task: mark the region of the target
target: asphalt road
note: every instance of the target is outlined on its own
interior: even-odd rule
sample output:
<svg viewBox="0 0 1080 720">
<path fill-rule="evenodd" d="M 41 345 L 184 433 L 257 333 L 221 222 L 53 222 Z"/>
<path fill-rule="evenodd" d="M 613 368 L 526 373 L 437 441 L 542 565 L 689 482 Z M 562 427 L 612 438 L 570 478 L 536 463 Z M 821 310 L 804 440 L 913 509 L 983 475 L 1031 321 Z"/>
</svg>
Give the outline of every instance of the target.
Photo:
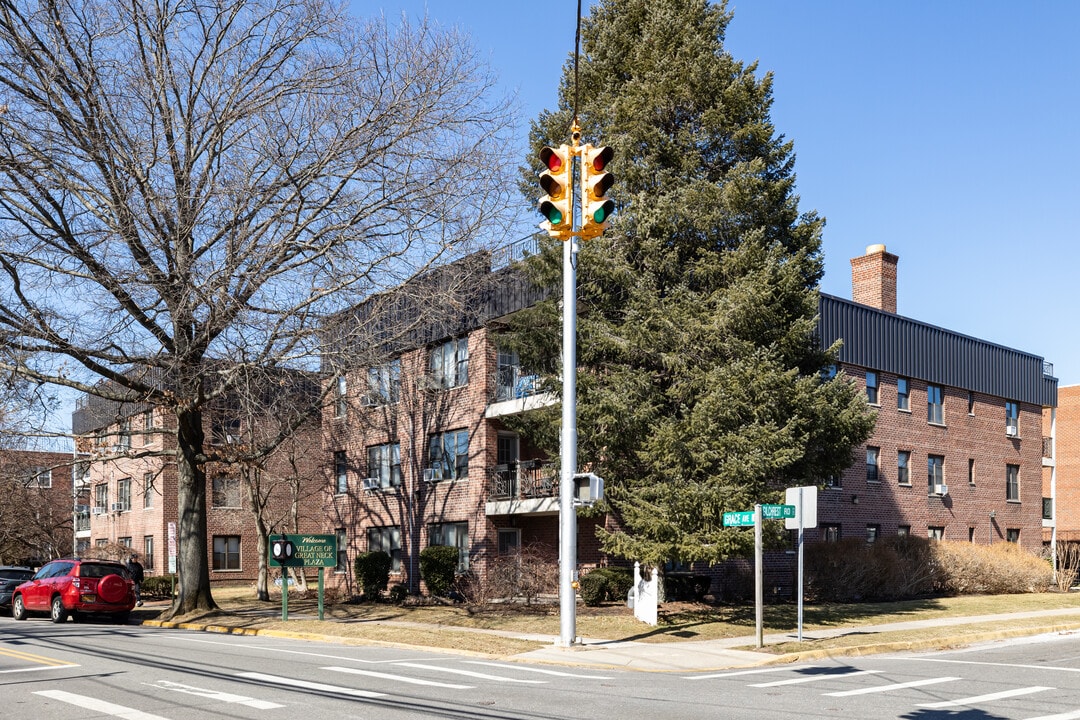
<svg viewBox="0 0 1080 720">
<path fill-rule="evenodd" d="M 1080 635 L 1046 635 L 947 652 L 880 655 L 712 673 L 653 673 L 506 662 L 475 656 L 262 637 L 248 637 L 93 623 L 55 625 L 41 618 L 20 622 L 0 617 L 0 718 L 127 719 L 131 720 L 298 717 L 308 720 L 363 718 L 394 720 L 409 718 L 545 719 L 654 718 L 901 718 L 907 720 L 1036 720 L 1080 720 Z"/>
</svg>

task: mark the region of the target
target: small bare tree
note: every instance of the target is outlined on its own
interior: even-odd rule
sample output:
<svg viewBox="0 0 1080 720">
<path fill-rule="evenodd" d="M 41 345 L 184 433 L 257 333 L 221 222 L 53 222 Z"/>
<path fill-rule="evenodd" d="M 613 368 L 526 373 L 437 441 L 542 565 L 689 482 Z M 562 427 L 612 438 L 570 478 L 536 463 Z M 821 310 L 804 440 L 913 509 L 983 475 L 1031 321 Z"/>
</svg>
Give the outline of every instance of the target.
<svg viewBox="0 0 1080 720">
<path fill-rule="evenodd" d="M 0 369 L 45 385 L 63 386 L 122 403 L 150 403 L 175 415 L 179 514 L 178 592 L 171 614 L 211 609 L 206 530 L 206 463 L 224 460 L 206 441 L 202 413 L 215 397 L 229 394 L 239 367 L 316 367 L 319 320 L 475 247 L 478 234 L 506 226 L 500 216 L 509 203 L 504 147 L 513 116 L 504 102 L 492 98 L 492 80 L 462 37 L 422 22 L 391 27 L 383 18 L 361 24 L 325 0 L 210 0 L 198 3 L 157 0 L 24 0 L 0 3 L 0 349 Z"/>
</svg>

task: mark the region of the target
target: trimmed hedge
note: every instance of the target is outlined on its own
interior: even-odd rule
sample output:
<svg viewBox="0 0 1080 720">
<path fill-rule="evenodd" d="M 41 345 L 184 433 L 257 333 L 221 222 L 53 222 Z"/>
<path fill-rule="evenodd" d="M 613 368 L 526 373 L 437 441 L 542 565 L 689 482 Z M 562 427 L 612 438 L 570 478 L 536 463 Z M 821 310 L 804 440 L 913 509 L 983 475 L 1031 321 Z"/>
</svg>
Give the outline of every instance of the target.
<svg viewBox="0 0 1080 720">
<path fill-rule="evenodd" d="M 440 597 L 447 596 L 455 577 L 459 556 L 459 552 L 457 548 L 446 546 L 432 545 L 423 549 L 420 554 L 420 573 L 430 595 Z"/>
<path fill-rule="evenodd" d="M 162 575 L 160 576 L 145 576 L 141 586 L 141 594 L 144 596 L 170 598 L 175 586 L 175 576 L 171 575 Z"/>
<path fill-rule="evenodd" d="M 609 567 L 595 568 L 579 580 L 579 593 L 587 606 L 597 606 L 606 601 L 624 602 L 633 584 L 633 574 L 628 568 Z"/>
<path fill-rule="evenodd" d="M 364 596 L 369 599 L 377 599 L 380 593 L 386 589 L 389 583 L 389 577 L 392 564 L 392 557 L 384 551 L 373 551 L 359 554 L 355 559 L 355 574 Z"/>
</svg>

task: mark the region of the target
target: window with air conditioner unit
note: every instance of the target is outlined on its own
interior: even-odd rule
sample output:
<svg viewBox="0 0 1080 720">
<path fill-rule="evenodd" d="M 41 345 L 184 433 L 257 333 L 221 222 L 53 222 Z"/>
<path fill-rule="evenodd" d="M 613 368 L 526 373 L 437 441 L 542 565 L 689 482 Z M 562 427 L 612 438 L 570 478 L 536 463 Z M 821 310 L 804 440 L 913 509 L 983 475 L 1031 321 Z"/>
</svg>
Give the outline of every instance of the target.
<svg viewBox="0 0 1080 720">
<path fill-rule="evenodd" d="M 101 506 L 94 506 L 91 511 L 93 515 L 99 515 L 103 514 L 107 512 L 106 508 Z"/>
<path fill-rule="evenodd" d="M 124 504 L 119 502 L 111 503 L 111 511 L 115 512 L 124 511 Z"/>
<path fill-rule="evenodd" d="M 942 496 L 942 497 L 948 494 L 948 486 L 944 484 L 940 484 L 934 486 L 933 490 L 935 495 Z"/>
<path fill-rule="evenodd" d="M 434 468 L 425 468 L 423 471 L 423 482 L 436 482 L 443 479 L 441 466 Z"/>
<path fill-rule="evenodd" d="M 1006 435 L 1010 437 L 1018 437 L 1018 416 L 1019 414 L 1018 403 L 1011 401 L 1005 402 L 1006 420 Z"/>
<path fill-rule="evenodd" d="M 376 477 L 369 477 L 367 478 L 363 478 L 362 485 L 364 490 L 375 490 L 381 488 L 381 483 L 380 478 Z"/>
</svg>

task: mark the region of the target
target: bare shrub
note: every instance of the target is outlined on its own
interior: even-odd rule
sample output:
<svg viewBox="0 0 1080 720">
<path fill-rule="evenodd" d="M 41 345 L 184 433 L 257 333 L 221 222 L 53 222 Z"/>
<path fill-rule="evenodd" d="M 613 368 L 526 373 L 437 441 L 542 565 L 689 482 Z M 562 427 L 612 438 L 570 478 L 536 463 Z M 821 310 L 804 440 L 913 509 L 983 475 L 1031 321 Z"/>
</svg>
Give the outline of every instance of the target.
<svg viewBox="0 0 1080 720">
<path fill-rule="evenodd" d="M 554 553 L 540 544 L 523 546 L 517 553 L 495 558 L 488 565 L 486 573 L 482 576 L 471 574 L 458 582 L 458 589 L 471 605 L 485 605 L 495 600 L 519 600 L 530 606 L 542 594 L 558 592 L 558 561 Z"/>
<path fill-rule="evenodd" d="M 1080 569 L 1080 544 L 1072 542 L 1057 541 L 1055 550 L 1057 559 L 1057 568 L 1056 585 L 1060 591 L 1067 592 L 1076 582 Z"/>
</svg>

